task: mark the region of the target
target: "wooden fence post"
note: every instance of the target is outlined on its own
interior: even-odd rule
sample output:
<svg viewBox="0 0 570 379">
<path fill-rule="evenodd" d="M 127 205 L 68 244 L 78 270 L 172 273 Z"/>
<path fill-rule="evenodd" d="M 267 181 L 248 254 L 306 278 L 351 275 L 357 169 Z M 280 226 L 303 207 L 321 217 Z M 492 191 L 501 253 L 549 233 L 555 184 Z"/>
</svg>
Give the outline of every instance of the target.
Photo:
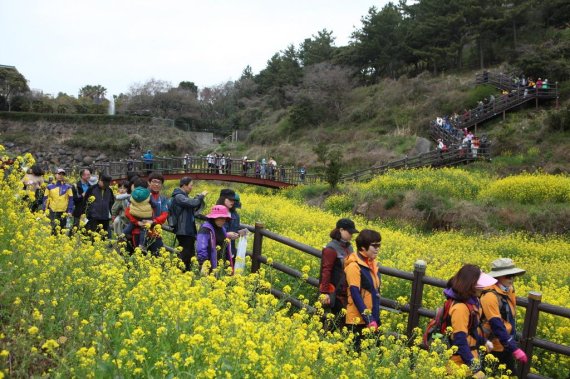
<svg viewBox="0 0 570 379">
<path fill-rule="evenodd" d="M 261 234 L 261 230 L 264 229 L 264 224 L 256 222 L 255 224 L 254 237 L 252 255 L 252 260 L 251 273 L 255 273 L 259 270 L 260 266 L 260 259 L 262 251 L 262 247 L 263 235 Z"/>
<path fill-rule="evenodd" d="M 408 317 L 407 336 L 412 339 L 413 329 L 419 325 L 419 315 L 418 311 L 422 304 L 423 293 L 423 289 L 424 285 L 422 280 L 425 275 L 426 267 L 427 266 L 426 262 L 422 260 L 419 260 L 414 263 L 414 272 L 413 270 L 414 278 L 412 284 L 410 303 L 410 311 Z"/>
<path fill-rule="evenodd" d="M 531 362 L 533 350 L 533 341 L 532 341 L 536 334 L 539 315 L 538 307 L 541 301 L 542 293 L 530 291 L 528 297 L 528 305 L 526 312 L 523 328 L 520 344 L 521 348 L 526 354 L 529 360 L 526 364 L 519 364 L 519 377 L 525 379 L 530 371 Z"/>
</svg>

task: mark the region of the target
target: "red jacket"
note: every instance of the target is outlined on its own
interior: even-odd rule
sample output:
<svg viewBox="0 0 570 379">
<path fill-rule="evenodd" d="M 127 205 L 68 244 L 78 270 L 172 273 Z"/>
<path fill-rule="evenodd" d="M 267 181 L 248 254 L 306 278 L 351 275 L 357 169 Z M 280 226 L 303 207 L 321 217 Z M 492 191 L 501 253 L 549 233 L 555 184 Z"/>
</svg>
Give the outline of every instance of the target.
<svg viewBox="0 0 570 379">
<path fill-rule="evenodd" d="M 168 215 L 167 201 L 166 197 L 162 196 L 158 193 L 154 192 L 151 192 L 151 195 L 158 206 L 154 211 L 153 218 L 153 223 L 162 225 L 166 222 Z M 125 215 L 135 226 L 132 232 L 133 235 L 137 235 L 140 234 L 140 228 L 138 225 L 139 220 L 134 217 L 130 214 L 130 209 L 128 206 L 125 211 Z M 148 232 L 150 237 L 158 237 L 155 235 L 153 235 L 152 230 Z"/>
</svg>

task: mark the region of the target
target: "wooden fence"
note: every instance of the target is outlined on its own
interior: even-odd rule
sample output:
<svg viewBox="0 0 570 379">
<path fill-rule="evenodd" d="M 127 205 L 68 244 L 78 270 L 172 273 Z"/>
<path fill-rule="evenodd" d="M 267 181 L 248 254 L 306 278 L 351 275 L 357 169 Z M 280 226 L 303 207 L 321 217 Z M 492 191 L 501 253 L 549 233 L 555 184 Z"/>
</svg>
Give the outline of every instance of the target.
<svg viewBox="0 0 570 379">
<path fill-rule="evenodd" d="M 459 145 L 450 145 L 448 151 L 444 151 L 433 150 L 428 152 L 394 161 L 351 173 L 341 177 L 341 182 L 360 181 L 370 180 L 375 176 L 380 175 L 391 169 L 409 169 L 423 167 L 434 167 L 453 166 L 465 163 L 469 163 L 478 160 L 484 160 L 490 158 L 490 148 L 488 144 L 483 145 L 478 149 L 476 154 L 469 148 L 462 147 L 459 143 Z"/>
<path fill-rule="evenodd" d="M 383 308 L 398 312 L 408 313 L 407 328 L 407 336 L 412 335 L 413 329 L 419 326 L 420 316 L 431 318 L 435 317 L 435 311 L 422 307 L 424 285 L 429 285 L 441 288 L 445 288 L 446 281 L 425 275 L 427 264 L 420 260 L 415 263 L 413 272 L 408 272 L 379 265 L 379 272 L 384 275 L 407 280 L 412 282 L 409 304 L 401 305 L 395 300 L 381 297 L 381 304 Z M 517 306 L 526 309 L 520 345 L 530 359 L 533 355 L 534 347 L 560 354 L 570 356 L 570 347 L 539 338 L 536 334 L 540 313 L 545 313 L 570 319 L 570 309 L 541 302 L 542 295 L 537 292 L 530 292 L 526 298 L 517 297 Z M 255 226 L 241 225 L 252 232 L 254 237 L 252 251 L 247 253 L 252 258 L 251 272 L 258 272 L 262 263 L 290 276 L 304 281 L 314 287 L 318 287 L 318 278 L 304 278 L 303 273 L 297 269 L 278 262 L 268 260 L 263 254 L 263 239 L 267 238 L 319 259 L 321 258 L 321 251 L 315 248 L 265 229 L 263 224 L 257 222 Z M 314 313 L 316 309 L 289 295 L 276 288 L 272 288 L 270 293 L 299 308 L 304 308 Z M 546 377 L 536 374 L 529 373 L 532 363 L 532 358 L 528 363 L 520 366 L 520 370 L 517 374 L 519 378 L 541 379 Z"/>
</svg>

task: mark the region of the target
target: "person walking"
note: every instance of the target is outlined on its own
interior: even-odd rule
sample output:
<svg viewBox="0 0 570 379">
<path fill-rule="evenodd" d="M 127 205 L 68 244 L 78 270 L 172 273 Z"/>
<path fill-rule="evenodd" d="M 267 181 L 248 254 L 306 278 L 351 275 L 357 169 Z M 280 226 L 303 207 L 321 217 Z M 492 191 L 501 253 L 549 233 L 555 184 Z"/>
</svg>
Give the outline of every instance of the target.
<svg viewBox="0 0 570 379">
<path fill-rule="evenodd" d="M 203 274 L 208 274 L 219 266 L 221 261 L 225 261 L 233 269 L 234 265 L 228 236 L 224 225 L 231 217 L 229 210 L 224 205 L 214 205 L 208 215 L 206 215 L 207 220 L 202 224 L 197 235 L 196 249 L 198 261 Z M 207 261 L 210 265 L 205 265 Z"/>
<path fill-rule="evenodd" d="M 112 179 L 110 175 L 105 174 L 101 174 L 97 185 L 92 186 L 85 192 L 82 206 L 85 212 L 88 221 L 84 229 L 93 233 L 101 233 L 103 239 L 108 238 L 110 231 L 109 227 L 111 216 L 111 209 L 115 201 L 115 198 L 110 187 L 110 183 Z"/>
<path fill-rule="evenodd" d="M 479 346 L 485 346 L 489 352 L 493 346 L 491 342 L 486 340 L 480 327 L 482 311 L 479 297 L 483 290 L 494 285 L 498 280 L 483 272 L 477 265 L 465 264 L 447 283 L 446 288 L 443 292 L 447 299 L 452 299 L 453 303 L 449 310 L 452 330 L 451 339 L 452 346 L 456 346 L 457 352 L 450 357 L 450 369 L 453 370 L 453 365 L 459 366 L 465 363 L 470 369 L 475 378 L 485 378 L 479 358 Z"/>
<path fill-rule="evenodd" d="M 195 250 L 195 245 L 197 233 L 194 216 L 197 211 L 204 206 L 204 199 L 207 194 L 207 190 L 192 198 L 189 195 L 193 187 L 193 180 L 189 177 L 180 178 L 179 187 L 174 190 L 171 197 L 171 205 L 168 213 L 173 215 L 175 220 L 174 231 L 178 242 L 182 249 L 180 257 L 184 264 L 186 270 L 189 270 L 191 265 L 191 259 L 196 255 Z"/>
<path fill-rule="evenodd" d="M 350 326 L 355 336 L 355 350 L 360 352 L 361 341 L 363 337 L 363 329 L 368 328 L 375 333 L 380 325 L 380 296 L 379 289 L 381 282 L 376 261 L 381 245 L 381 236 L 379 232 L 373 230 L 363 229 L 356 238 L 356 243 L 357 251 L 347 257 L 344 269 L 348 287 L 348 301 L 346 313 L 346 324 Z"/>
<path fill-rule="evenodd" d="M 498 282 L 489 289 L 484 291 L 481 297 L 481 303 L 483 311 L 483 328 L 486 337 L 492 341 L 493 345 L 493 355 L 510 370 L 514 373 L 515 369 L 514 359 L 522 363 L 527 363 L 528 358 L 524 351 L 517 346 L 516 337 L 516 297 L 513 285 L 516 276 L 524 275 L 525 270 L 516 267 L 511 258 L 500 258 L 492 262 L 489 275 L 497 279 Z"/>
<path fill-rule="evenodd" d="M 61 168 L 57 168 L 55 175 L 55 182 L 48 184 L 44 193 L 42 208 L 44 211 L 48 210 L 52 229 L 52 234 L 56 235 L 58 226 L 62 230 L 66 227 L 66 218 L 71 215 L 73 208 L 73 198 L 72 185 L 65 183 L 66 174 L 65 170 Z"/>
<path fill-rule="evenodd" d="M 353 221 L 347 218 L 343 218 L 338 220 L 335 227 L 329 234 L 331 241 L 329 241 L 322 251 L 319 286 L 320 300 L 325 309 L 324 322 L 325 329 L 330 330 L 337 328 L 341 328 L 344 324 L 344 319 L 341 314 L 342 310 L 346 308 L 347 302 L 347 291 L 346 278 L 344 270 L 346 258 L 354 252 L 351 242 L 353 235 L 358 232 Z M 333 316 L 326 316 L 331 313 Z"/>
<path fill-rule="evenodd" d="M 41 208 L 43 202 L 44 178 L 43 179 L 44 172 L 38 164 L 36 164 L 31 167 L 22 180 L 24 187 L 26 191 L 26 199 L 28 200 L 30 209 L 33 212 L 35 212 Z"/>
<path fill-rule="evenodd" d="M 80 170 L 80 178 L 77 182 L 72 188 L 74 205 L 73 216 L 73 225 L 69 232 L 71 235 L 80 228 L 81 215 L 85 213 L 83 206 L 84 195 L 90 187 L 97 183 L 90 183 L 91 173 L 90 169 L 86 168 Z"/>
<path fill-rule="evenodd" d="M 113 227 L 112 228 L 115 235 L 117 237 L 121 236 L 125 227 L 129 222 L 125 215 L 125 210 L 129 207 L 130 201 L 130 184 L 128 180 L 123 180 L 118 186 L 118 193 L 115 198 L 115 201 L 113 205 L 111 210 L 111 214 L 113 222 Z"/>
<path fill-rule="evenodd" d="M 235 240 L 241 236 L 245 236 L 247 232 L 247 229 L 240 229 L 241 219 L 237 211 L 238 205 L 238 196 L 234 190 L 226 188 L 221 190 L 219 197 L 216 203 L 218 205 L 223 205 L 229 210 L 231 217 L 224 225 L 227 232 L 228 237 L 232 241 L 230 241 L 232 256 L 235 259 L 237 251 L 235 244 Z M 241 204 L 239 204 L 240 208 Z"/>
<path fill-rule="evenodd" d="M 150 190 L 152 199 L 156 206 L 153 209 L 152 221 L 147 222 L 152 226 L 161 225 L 166 222 L 168 215 L 168 201 L 166 197 L 161 194 L 161 192 L 164 181 L 163 175 L 157 172 L 152 172 L 148 178 L 148 186 Z M 161 234 L 151 228 L 147 234 L 147 241 L 151 241 L 147 248 L 152 254 L 157 255 L 160 248 L 164 246 Z M 130 239 L 133 247 L 136 246 L 141 230 L 141 226 L 137 225 L 132 229 L 132 234 Z M 138 224 L 138 220 L 130 214 L 130 210 L 126 209 L 125 215 L 131 223 Z"/>
</svg>

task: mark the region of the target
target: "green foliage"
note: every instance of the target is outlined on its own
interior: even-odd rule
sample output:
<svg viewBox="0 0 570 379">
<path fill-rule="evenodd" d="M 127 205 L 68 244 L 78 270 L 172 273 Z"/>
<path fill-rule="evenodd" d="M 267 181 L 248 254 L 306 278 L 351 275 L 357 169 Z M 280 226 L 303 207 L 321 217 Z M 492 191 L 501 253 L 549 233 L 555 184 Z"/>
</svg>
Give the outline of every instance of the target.
<svg viewBox="0 0 570 379">
<path fill-rule="evenodd" d="M 30 122 L 39 121 L 43 120 L 53 122 L 64 122 L 82 124 L 99 124 L 97 125 L 108 124 L 116 125 L 133 124 L 147 125 L 152 123 L 151 118 L 146 117 L 119 115 L 112 116 L 96 114 L 63 114 L 41 113 L 13 112 L 0 112 L 0 119 L 15 121 Z"/>
<path fill-rule="evenodd" d="M 286 189 L 281 192 L 284 196 L 291 199 L 295 199 L 301 201 L 306 201 L 311 200 L 319 196 L 328 190 L 328 185 L 324 183 L 316 183 L 318 184 L 303 185 L 294 187 L 290 187 Z"/>
<path fill-rule="evenodd" d="M 334 41 L 333 32 L 325 29 L 319 31 L 317 36 L 313 36 L 304 40 L 299 49 L 298 56 L 304 67 L 316 64 L 332 59 L 334 54 Z"/>
<path fill-rule="evenodd" d="M 354 201 L 352 197 L 346 194 L 336 194 L 330 196 L 326 198 L 323 205 L 325 210 L 330 211 L 337 214 L 341 214 L 351 212 L 354 206 Z"/>
<path fill-rule="evenodd" d="M 291 123 L 294 129 L 300 129 L 312 126 L 318 124 L 320 118 L 315 106 L 311 100 L 307 98 L 302 98 L 293 106 L 291 110 L 290 117 Z"/>
<path fill-rule="evenodd" d="M 487 98 L 491 95 L 497 95 L 498 91 L 496 88 L 490 85 L 482 85 L 473 87 L 469 92 L 467 100 L 465 106 L 468 110 L 476 107 L 478 102 L 483 100 L 483 99 Z"/>
<path fill-rule="evenodd" d="M 341 176 L 342 165 L 342 161 L 343 155 L 341 150 L 337 149 L 338 150 L 333 150 L 329 152 L 328 157 L 328 161 L 325 170 L 325 177 L 331 188 L 335 188 L 339 182 L 342 175 Z"/>
<path fill-rule="evenodd" d="M 570 131 L 570 106 L 566 106 L 566 108 L 550 112 L 549 112 L 547 117 L 546 122 L 550 129 L 556 131 L 560 131 L 564 132 L 566 131 Z"/>
<path fill-rule="evenodd" d="M 4 108 L 10 112 L 11 109 L 12 98 L 16 95 L 24 93 L 29 91 L 26 78 L 14 68 L 8 66 L 0 67 L 0 110 L 4 110 Z"/>
<path fill-rule="evenodd" d="M 325 142 L 320 142 L 315 146 L 313 147 L 313 151 L 317 156 L 317 161 L 323 164 L 324 165 L 326 165 L 327 159 L 328 159 L 329 147 Z"/>
</svg>

